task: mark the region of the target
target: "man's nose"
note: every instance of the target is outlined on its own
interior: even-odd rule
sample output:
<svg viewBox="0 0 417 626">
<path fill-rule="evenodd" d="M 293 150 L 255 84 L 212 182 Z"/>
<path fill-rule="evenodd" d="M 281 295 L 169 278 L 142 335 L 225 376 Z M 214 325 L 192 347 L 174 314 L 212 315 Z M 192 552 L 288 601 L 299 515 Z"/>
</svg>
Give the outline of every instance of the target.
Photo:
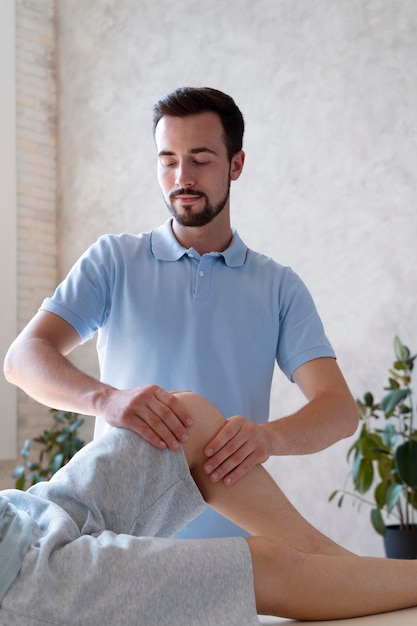
<svg viewBox="0 0 417 626">
<path fill-rule="evenodd" d="M 192 166 L 185 163 L 179 163 L 177 167 L 176 175 L 175 184 L 180 187 L 191 187 L 195 183 L 195 179 L 193 170 Z"/>
</svg>

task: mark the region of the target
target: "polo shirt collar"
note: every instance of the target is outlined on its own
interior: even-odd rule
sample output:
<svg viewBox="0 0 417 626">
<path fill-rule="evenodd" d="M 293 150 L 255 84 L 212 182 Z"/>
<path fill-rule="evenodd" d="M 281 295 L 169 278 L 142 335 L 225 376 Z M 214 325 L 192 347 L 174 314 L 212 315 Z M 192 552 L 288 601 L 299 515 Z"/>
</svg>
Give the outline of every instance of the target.
<svg viewBox="0 0 417 626">
<path fill-rule="evenodd" d="M 192 249 L 187 250 L 178 242 L 173 233 L 171 225 L 172 217 L 162 225 L 151 232 L 151 250 L 154 257 L 159 260 L 164 261 L 177 261 L 192 250 L 195 254 L 197 252 Z M 239 236 L 236 230 L 232 228 L 232 233 L 233 237 L 229 246 L 225 251 L 212 253 L 213 255 L 222 256 L 226 264 L 230 267 L 234 267 L 241 266 L 245 262 L 248 249 Z"/>
</svg>

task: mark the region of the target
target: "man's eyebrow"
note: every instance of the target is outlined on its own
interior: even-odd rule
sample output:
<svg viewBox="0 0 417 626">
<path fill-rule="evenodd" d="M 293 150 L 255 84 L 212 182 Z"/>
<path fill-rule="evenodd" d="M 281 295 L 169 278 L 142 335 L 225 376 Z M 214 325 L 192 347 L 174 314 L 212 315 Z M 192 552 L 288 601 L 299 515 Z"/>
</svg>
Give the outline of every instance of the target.
<svg viewBox="0 0 417 626">
<path fill-rule="evenodd" d="M 194 154 L 207 153 L 212 154 L 217 156 L 217 153 L 213 150 L 207 147 L 197 147 L 190 150 L 188 154 Z M 162 150 L 158 153 L 158 157 L 167 156 L 175 156 L 175 153 L 171 151 L 167 150 Z"/>
<path fill-rule="evenodd" d="M 217 155 L 217 153 L 213 150 L 207 147 L 198 147 L 190 150 L 191 155 L 192 154 L 205 153 L 203 152 L 209 153 L 215 155 Z"/>
</svg>

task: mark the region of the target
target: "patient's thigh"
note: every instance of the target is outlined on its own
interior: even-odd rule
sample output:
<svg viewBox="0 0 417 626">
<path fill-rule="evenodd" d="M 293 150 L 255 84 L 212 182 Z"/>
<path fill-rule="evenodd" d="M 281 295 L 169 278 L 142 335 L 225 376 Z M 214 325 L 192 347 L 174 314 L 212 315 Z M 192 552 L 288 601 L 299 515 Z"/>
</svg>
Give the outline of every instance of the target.
<svg viewBox="0 0 417 626">
<path fill-rule="evenodd" d="M 36 557 L 36 548 L 32 548 L 26 557 L 20 574 L 6 595 L 0 610 L 0 620 L 11 626 L 37 626 L 46 622 L 53 624 L 89 626 L 113 624 L 131 626 L 168 623 L 172 626 L 194 626 L 198 623 L 214 626 L 224 623 L 237 626 L 258 624 L 253 594 L 253 583 L 250 552 L 244 539 L 239 538 L 204 540 L 190 540 L 155 538 L 136 538 L 126 535 L 118 535 L 105 531 L 96 537 L 85 536 L 55 551 L 40 570 Z"/>
</svg>

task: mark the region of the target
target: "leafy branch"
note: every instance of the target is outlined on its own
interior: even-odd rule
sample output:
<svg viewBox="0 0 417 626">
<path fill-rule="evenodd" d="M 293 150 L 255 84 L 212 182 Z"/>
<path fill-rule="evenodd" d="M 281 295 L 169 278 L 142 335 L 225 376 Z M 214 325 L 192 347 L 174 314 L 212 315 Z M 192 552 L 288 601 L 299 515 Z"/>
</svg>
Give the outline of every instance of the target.
<svg viewBox="0 0 417 626">
<path fill-rule="evenodd" d="M 395 514 L 402 528 L 409 527 L 414 521 L 414 514 L 417 509 L 417 431 L 414 427 L 414 410 L 412 394 L 412 372 L 417 355 L 411 356 L 410 350 L 395 336 L 394 343 L 395 359 L 389 371 L 388 384 L 383 390 L 387 392 L 380 401 L 375 401 L 372 392 L 366 392 L 362 400 L 356 400 L 361 420 L 358 436 L 348 450 L 347 459 L 352 465 L 349 477 L 353 484 L 353 493 L 346 490 L 336 490 L 328 497 L 331 502 L 339 493 L 338 506 L 342 506 L 345 495 L 349 495 L 359 500 L 366 501 L 361 497 L 374 487 L 371 514 L 371 523 L 377 532 L 384 535 L 386 527 L 382 513 Z"/>
<path fill-rule="evenodd" d="M 50 411 L 53 416 L 53 424 L 49 430 L 44 430 L 41 435 L 32 440 L 41 445 L 38 461 L 30 461 L 31 439 L 26 439 L 21 451 L 21 456 L 24 463 L 16 467 L 12 473 L 15 480 L 15 488 L 23 490 L 39 482 L 47 480 L 72 458 L 78 450 L 86 444 L 78 435 L 78 430 L 85 421 L 75 413 L 51 409 Z"/>
</svg>

